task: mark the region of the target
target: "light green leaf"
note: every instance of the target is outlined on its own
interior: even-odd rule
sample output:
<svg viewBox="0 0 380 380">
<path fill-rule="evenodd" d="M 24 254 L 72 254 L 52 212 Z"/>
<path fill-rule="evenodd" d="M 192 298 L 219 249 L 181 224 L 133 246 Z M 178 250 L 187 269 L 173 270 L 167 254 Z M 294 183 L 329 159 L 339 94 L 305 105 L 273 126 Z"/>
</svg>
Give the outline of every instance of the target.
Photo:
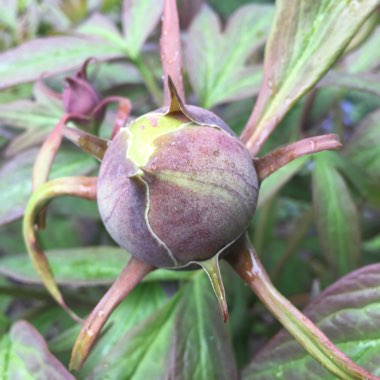
<svg viewBox="0 0 380 380">
<path fill-rule="evenodd" d="M 19 321 L 12 326 L 8 334 L 4 335 L 0 341 L 0 372 L 2 380 L 13 380 L 17 379 L 30 380 L 49 380 L 53 379 L 58 380 L 75 380 L 74 376 L 49 352 L 47 345 L 43 338 L 32 325 L 25 321 Z"/>
<path fill-rule="evenodd" d="M 380 90 L 378 84 L 380 81 L 380 75 L 377 73 L 367 73 L 357 74 L 342 72 L 334 71 L 330 71 L 320 83 L 319 86 L 334 86 L 346 88 L 353 89 L 370 93 L 377 96 L 380 96 Z"/>
<path fill-rule="evenodd" d="M 380 265 L 374 264 L 357 270 L 344 277 L 324 291 L 304 312 L 336 345 L 354 361 L 368 370 L 376 376 L 380 376 L 380 341 L 378 332 L 380 328 L 380 279 L 379 275 Z M 243 380 L 270 380 L 274 379 L 291 380 L 333 380 L 337 378 L 332 375 L 304 351 L 287 332 L 282 331 L 269 342 L 254 358 L 249 365 L 243 372 Z"/>
<path fill-rule="evenodd" d="M 66 71 L 80 66 L 88 57 L 95 57 L 99 60 L 105 60 L 125 56 L 124 51 L 117 46 L 111 44 L 104 39 L 95 37 L 63 36 L 49 37 L 32 40 L 0 54 L 0 88 L 4 88 L 21 83 L 33 81 L 39 78 L 43 75 L 50 75 Z"/>
<path fill-rule="evenodd" d="M 378 48 L 380 41 L 380 26 L 377 26 L 374 31 L 367 39 L 364 43 L 345 57 L 343 61 L 343 64 L 347 71 L 353 73 L 366 72 L 371 71 L 376 69 L 380 60 L 380 52 Z"/>
<path fill-rule="evenodd" d="M 249 121 L 242 137 L 253 155 L 257 153 L 269 135 L 299 98 L 311 89 L 333 64 L 344 50 L 361 25 L 376 7 L 380 4 L 380 0 L 368 0 L 360 1 L 354 0 L 340 1 L 322 0 L 318 1 L 310 0 L 294 0 L 291 7 L 287 0 L 278 0 L 276 4 L 276 11 L 275 18 L 265 53 L 264 72 L 264 77 L 254 112 Z"/>
<path fill-rule="evenodd" d="M 321 243 L 326 257 L 338 275 L 345 274 L 356 268 L 361 246 L 361 237 L 358 211 L 345 182 L 340 174 L 332 164 L 334 160 L 334 153 L 330 152 L 323 152 L 315 156 L 315 169 L 313 173 L 313 198 L 317 221 L 318 231 Z"/>
<path fill-rule="evenodd" d="M 141 0 L 137 1 L 131 0 L 124 0 L 123 5 L 122 23 L 125 40 L 126 49 L 130 58 L 135 59 L 138 57 L 144 43 L 153 30 L 156 26 L 160 18 L 163 7 L 163 0 Z"/>
<path fill-rule="evenodd" d="M 102 14 L 97 13 L 93 15 L 77 28 L 77 32 L 90 36 L 100 37 L 108 42 L 115 47 L 118 47 L 121 51 L 126 49 L 125 41 L 112 21 Z"/>
<path fill-rule="evenodd" d="M 0 166 L 0 224 L 8 223 L 19 218 L 23 215 L 25 206 L 31 194 L 31 187 L 32 189 L 31 178 L 32 168 L 38 149 L 32 149 L 19 154 Z M 56 159 L 52 168 L 52 178 L 62 177 L 69 175 L 82 175 L 87 174 L 97 166 L 95 160 L 79 151 L 74 149 L 61 149 Z"/>
<path fill-rule="evenodd" d="M 274 10 L 272 6 L 252 4 L 239 8 L 230 18 L 224 31 L 222 31 L 221 23 L 215 12 L 205 4 L 191 26 L 187 38 L 185 57 L 191 83 L 199 99 L 200 104 L 205 108 L 209 108 L 223 102 L 245 98 L 257 93 L 262 76 L 259 66 L 247 64 L 248 59 L 262 46 L 268 33 Z"/>
<path fill-rule="evenodd" d="M 93 246 L 95 247 L 75 248 L 54 250 L 50 250 L 45 253 L 55 276 L 56 282 L 61 285 L 90 286 L 110 284 L 115 280 L 129 260 L 130 256 L 125 250 L 117 247 L 105 246 Z M 19 255 L 11 255 L 0 258 L 0 273 L 15 280 L 22 282 L 40 284 L 41 280 L 35 271 L 28 255 Z M 148 275 L 145 281 L 166 281 L 185 280 L 191 277 L 194 273 L 187 271 L 177 271 L 160 269 L 155 271 Z"/>
</svg>

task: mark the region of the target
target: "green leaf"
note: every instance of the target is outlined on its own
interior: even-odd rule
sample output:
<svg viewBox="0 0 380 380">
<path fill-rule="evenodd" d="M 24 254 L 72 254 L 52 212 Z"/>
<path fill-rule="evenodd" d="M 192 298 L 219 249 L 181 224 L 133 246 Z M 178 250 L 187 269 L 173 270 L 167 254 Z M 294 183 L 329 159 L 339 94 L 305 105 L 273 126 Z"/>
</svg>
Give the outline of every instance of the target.
<svg viewBox="0 0 380 380">
<path fill-rule="evenodd" d="M 125 40 L 125 44 L 128 54 L 131 59 L 135 59 L 139 56 L 141 48 L 148 37 L 156 26 L 160 18 L 163 7 L 163 0 L 141 0 L 137 1 L 131 0 L 124 0 L 123 5 L 122 23 Z"/>
<path fill-rule="evenodd" d="M 187 285 L 173 298 L 144 320 L 138 323 L 129 324 L 129 315 L 133 315 L 138 309 L 134 302 L 130 313 L 123 313 L 122 323 L 128 324 L 128 329 L 113 342 L 113 347 L 103 355 L 87 378 L 92 378 L 159 379 L 197 379 L 202 380 L 223 379 L 234 380 L 238 378 L 234 356 L 231 349 L 225 326 L 220 315 L 219 308 L 206 275 L 199 270 Z"/>
<path fill-rule="evenodd" d="M 380 326 L 380 279 L 378 275 L 380 268 L 380 264 L 374 264 L 357 270 L 344 277 L 324 291 L 304 312 L 334 343 L 354 361 L 376 375 L 380 377 L 380 341 L 378 333 Z M 252 361 L 243 373 L 243 380 L 258 380 L 287 379 L 332 380 L 337 378 L 330 374 L 318 363 L 307 354 L 288 334 L 282 331 L 269 342 L 264 348 Z"/>
<path fill-rule="evenodd" d="M 258 100 L 253 114 L 249 121 L 243 137 L 253 154 L 257 153 L 271 132 L 294 104 L 307 92 L 311 89 L 333 64 L 343 51 L 361 25 L 376 7 L 380 4 L 380 0 L 373 0 L 359 1 L 355 0 L 339 1 L 323 0 L 319 1 L 309 0 L 295 0 L 290 7 L 287 0 L 276 1 L 276 11 L 275 18 L 265 53 L 264 72 L 264 77 Z"/>
<path fill-rule="evenodd" d="M 12 380 L 16 379 L 31 380 L 39 379 L 44 380 L 48 380 L 52 379 L 59 380 L 73 380 L 75 379 L 71 374 L 49 351 L 46 343 L 41 335 L 27 321 L 19 321 L 12 326 L 8 334 L 4 335 L 0 341 L 0 370 L 1 378 L 5 380 Z"/>
<path fill-rule="evenodd" d="M 354 163 L 376 180 L 380 182 L 380 109 L 371 114 L 357 127 L 346 148 L 346 152 Z"/>
<path fill-rule="evenodd" d="M 377 26 L 374 31 L 361 46 L 353 51 L 344 58 L 343 63 L 348 72 L 355 73 L 362 72 L 373 71 L 377 69 L 380 58 L 380 52 L 378 48 L 380 41 L 380 26 Z"/>
<path fill-rule="evenodd" d="M 377 73 L 365 73 L 357 74 L 342 72 L 334 71 L 330 71 L 323 79 L 319 84 L 319 86 L 334 86 L 353 89 L 366 92 L 380 97 L 380 90 L 378 84 L 380 81 L 380 75 Z"/>
<path fill-rule="evenodd" d="M 77 32 L 82 33 L 88 36 L 100 37 L 103 39 L 108 41 L 112 46 L 117 47 L 122 51 L 126 49 L 125 41 L 119 32 L 114 23 L 102 14 L 96 13 L 87 20 L 77 28 Z"/>
<path fill-rule="evenodd" d="M 114 281 L 128 261 L 130 256 L 124 249 L 108 246 L 96 246 L 92 247 L 53 250 L 46 252 L 49 262 L 54 273 L 56 282 L 61 285 L 90 286 L 110 284 Z M 40 284 L 41 280 L 35 271 L 33 266 L 28 256 L 19 254 L 0 257 L 0 273 L 17 281 L 23 282 Z M 187 271 L 177 271 L 160 269 L 155 271 L 148 275 L 145 281 L 166 281 L 185 280 L 191 277 L 194 273 Z"/>
<path fill-rule="evenodd" d="M 368 252 L 379 253 L 380 251 L 380 234 L 368 240 L 363 243 L 363 249 Z"/>
<path fill-rule="evenodd" d="M 0 167 L 0 201 L 0 224 L 8 223 L 21 217 L 31 192 L 31 175 L 33 163 L 37 153 L 38 149 L 31 149 L 20 154 L 12 158 Z M 96 163 L 94 159 L 74 149 L 61 149 L 56 159 L 52 168 L 52 178 L 62 177 L 69 175 L 82 175 L 87 174 L 96 167 Z"/>
<path fill-rule="evenodd" d="M 229 340 L 226 327 L 224 323 L 213 291 L 205 274 L 201 272 L 194 276 L 193 280 L 183 289 L 176 314 L 175 327 L 170 355 L 174 363 L 171 374 L 174 379 L 191 380 L 191 379 L 206 380 L 212 379 L 225 380 L 239 379 L 234 356 Z"/>
<path fill-rule="evenodd" d="M 345 182 L 340 174 L 333 165 L 335 153 L 329 152 L 323 152 L 315 156 L 315 169 L 313 173 L 313 198 L 317 221 L 318 231 L 319 237 L 326 257 L 337 274 L 342 275 L 356 268 L 361 246 L 361 236 L 358 212 Z"/>
<path fill-rule="evenodd" d="M 257 93 L 262 77 L 261 70 L 256 65 L 248 65 L 247 61 L 263 44 L 268 33 L 273 14 L 273 6 L 251 4 L 239 8 L 230 18 L 224 31 L 222 31 L 221 23 L 215 12 L 205 4 L 191 26 L 187 38 L 185 57 L 191 83 L 197 95 L 201 105 L 207 109 L 220 103 L 249 97 Z"/>
<path fill-rule="evenodd" d="M 59 36 L 32 40 L 0 54 L 0 89 L 15 85 L 21 83 L 33 81 L 40 78 L 43 75 L 50 75 L 66 71 L 78 67 L 89 57 L 95 57 L 99 60 L 104 60 L 124 56 L 124 51 L 118 47 L 101 38 L 72 36 Z"/>
<path fill-rule="evenodd" d="M 133 291 L 113 313 L 105 328 L 105 333 L 94 348 L 80 373 L 81 378 L 85 377 L 88 379 L 92 378 L 133 379 L 159 379 L 161 373 L 166 371 L 166 363 L 163 359 L 170 343 L 170 336 L 172 332 L 172 323 L 173 319 L 172 312 L 178 301 L 177 296 L 170 300 L 160 285 L 142 284 Z"/>
<path fill-rule="evenodd" d="M 303 167 L 309 159 L 306 155 L 291 162 L 278 170 L 265 179 L 261 185 L 259 193 L 258 206 L 256 207 L 260 208 L 270 199 L 281 190 L 281 189 L 287 182 L 291 180 L 293 176 L 297 174 Z"/>
</svg>

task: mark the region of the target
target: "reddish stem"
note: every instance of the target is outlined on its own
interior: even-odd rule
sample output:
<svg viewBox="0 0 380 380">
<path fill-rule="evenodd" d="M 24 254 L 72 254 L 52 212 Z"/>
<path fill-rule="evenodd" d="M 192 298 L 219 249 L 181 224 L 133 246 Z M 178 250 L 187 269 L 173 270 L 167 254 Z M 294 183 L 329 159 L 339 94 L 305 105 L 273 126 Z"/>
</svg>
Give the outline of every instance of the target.
<svg viewBox="0 0 380 380">
<path fill-rule="evenodd" d="M 156 268 L 135 258 L 131 258 L 130 260 L 113 284 L 93 310 L 90 315 L 86 320 L 76 341 L 73 349 L 70 364 L 71 369 L 79 370 L 86 359 L 95 341 L 112 312 L 125 298 L 142 280 L 146 275 Z"/>
<path fill-rule="evenodd" d="M 228 256 L 227 259 L 231 265 L 239 275 L 250 287 L 272 314 L 289 332 L 306 351 L 324 367 L 339 378 L 344 379 L 362 379 L 379 380 L 378 378 L 356 364 L 336 347 L 317 326 L 288 301 L 284 296 L 279 293 L 270 280 L 253 247 L 246 236 L 239 243 L 235 252 Z"/>
<path fill-rule="evenodd" d="M 328 134 L 304 139 L 288 145 L 279 148 L 262 157 L 254 159 L 255 165 L 260 182 L 271 174 L 295 159 L 306 155 L 315 153 L 326 150 L 336 150 L 342 148 L 342 146 L 337 135 L 333 134 Z"/>
<path fill-rule="evenodd" d="M 182 69 L 182 56 L 180 38 L 180 31 L 176 1 L 177 0 L 165 0 L 162 22 L 162 30 L 160 42 L 161 58 L 164 78 L 164 105 L 170 105 L 170 91 L 168 85 L 168 77 L 170 76 L 172 79 L 180 97 L 184 101 L 185 99 Z"/>
</svg>

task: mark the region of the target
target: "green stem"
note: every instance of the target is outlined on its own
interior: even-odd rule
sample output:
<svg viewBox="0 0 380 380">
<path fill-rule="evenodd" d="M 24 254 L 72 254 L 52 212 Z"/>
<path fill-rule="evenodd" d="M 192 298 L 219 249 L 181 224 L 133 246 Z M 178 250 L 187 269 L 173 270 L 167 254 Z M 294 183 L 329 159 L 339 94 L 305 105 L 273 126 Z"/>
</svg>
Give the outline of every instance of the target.
<svg viewBox="0 0 380 380">
<path fill-rule="evenodd" d="M 157 84 L 156 78 L 154 76 L 153 71 L 149 68 L 141 57 L 142 56 L 137 56 L 133 61 L 139 71 L 142 78 L 145 84 L 152 96 L 152 97 L 157 105 L 160 106 L 163 104 L 163 99 L 162 92 Z"/>
<path fill-rule="evenodd" d="M 324 367 L 340 379 L 361 379 L 378 380 L 378 378 L 356 364 L 336 347 L 319 328 L 294 306 L 274 287 L 247 237 L 245 237 L 241 242 L 236 252 L 228 256 L 229 262 L 235 270 L 248 284 L 257 296 L 272 314 L 288 331 L 307 352 Z"/>
</svg>

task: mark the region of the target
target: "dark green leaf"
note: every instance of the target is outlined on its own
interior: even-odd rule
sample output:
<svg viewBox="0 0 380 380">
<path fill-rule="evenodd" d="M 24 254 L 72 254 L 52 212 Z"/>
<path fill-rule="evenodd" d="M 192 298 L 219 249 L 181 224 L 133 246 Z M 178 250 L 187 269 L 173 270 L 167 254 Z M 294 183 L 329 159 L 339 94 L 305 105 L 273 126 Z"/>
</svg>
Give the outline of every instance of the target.
<svg viewBox="0 0 380 380">
<path fill-rule="evenodd" d="M 347 273 L 355 268 L 358 260 L 361 244 L 359 219 L 357 210 L 350 193 L 345 182 L 340 174 L 332 164 L 335 154 L 331 152 L 323 152 L 315 156 L 315 169 L 313 173 L 313 197 L 320 240 L 327 259 L 339 275 Z"/>
<path fill-rule="evenodd" d="M 223 323 L 216 300 L 206 275 L 199 271 L 177 296 L 164 305 L 148 318 L 137 324 L 130 325 L 129 330 L 119 335 L 112 348 L 98 363 L 86 379 L 103 378 L 107 376 L 111 378 L 140 379 L 197 379 L 202 380 L 225 379 L 234 380 L 238 378 L 237 372 L 233 355 L 227 335 L 226 327 Z M 132 311 L 138 309 L 134 303 Z"/>
<path fill-rule="evenodd" d="M 175 323 L 175 332 L 171 346 L 170 355 L 172 362 L 170 375 L 174 379 L 189 380 L 193 379 L 204 380 L 214 379 L 219 380 L 232 380 L 239 379 L 234 356 L 229 340 L 226 327 L 224 323 L 209 281 L 205 274 L 200 271 L 183 291 L 176 314 Z"/>
<path fill-rule="evenodd" d="M 258 66 L 248 65 L 247 61 L 263 44 L 268 33 L 273 14 L 273 6 L 251 4 L 240 8 L 230 18 L 224 31 L 222 31 L 221 23 L 216 14 L 205 4 L 191 26 L 188 34 L 185 55 L 191 83 L 197 95 L 202 106 L 209 108 L 223 102 L 249 97 L 257 93 L 262 76 L 261 71 Z"/>
<path fill-rule="evenodd" d="M 353 360 L 376 375 L 380 377 L 380 340 L 378 334 L 380 326 L 380 277 L 378 276 L 380 265 L 376 264 L 362 268 L 346 276 L 328 288 L 305 310 L 305 314 L 318 325 L 325 334 L 342 350 Z M 287 380 L 301 380 L 305 379 L 314 380 L 331 380 L 336 378 L 327 372 L 322 366 L 313 359 L 285 332 L 281 332 L 255 357 L 243 373 L 243 380 L 271 380 L 277 378 Z"/>
<path fill-rule="evenodd" d="M 33 163 L 37 153 L 37 149 L 33 149 L 24 152 L 11 159 L 0 167 L 0 224 L 8 223 L 22 216 L 28 199 L 31 193 L 31 175 Z M 94 159 L 76 150 L 66 149 L 61 149 L 54 163 L 52 170 L 52 178 L 62 177 L 69 175 L 80 175 L 87 174 L 97 166 Z"/>
<path fill-rule="evenodd" d="M 5 380 L 13 380 L 17 379 L 28 380 L 49 380 L 53 379 L 58 380 L 73 380 L 75 379 L 67 369 L 50 353 L 42 336 L 27 322 L 23 321 L 19 321 L 12 326 L 8 334 L 4 335 L 0 341 L 0 370 L 1 378 Z"/>
<path fill-rule="evenodd" d="M 164 359 L 167 347 L 170 343 L 170 336 L 172 332 L 171 313 L 177 302 L 177 298 L 168 301 L 168 297 L 160 285 L 154 284 L 144 284 L 137 287 L 114 312 L 105 328 L 105 333 L 94 348 L 80 373 L 80 378 L 93 379 L 109 378 L 118 379 L 159 379 L 162 371 L 166 371 L 166 363 Z M 146 371 L 146 377 L 141 377 L 143 372 Z"/>
<path fill-rule="evenodd" d="M 380 110 L 377 110 L 366 118 L 356 129 L 347 146 L 346 151 L 353 162 L 372 177 L 378 181 L 380 181 Z"/>
</svg>

